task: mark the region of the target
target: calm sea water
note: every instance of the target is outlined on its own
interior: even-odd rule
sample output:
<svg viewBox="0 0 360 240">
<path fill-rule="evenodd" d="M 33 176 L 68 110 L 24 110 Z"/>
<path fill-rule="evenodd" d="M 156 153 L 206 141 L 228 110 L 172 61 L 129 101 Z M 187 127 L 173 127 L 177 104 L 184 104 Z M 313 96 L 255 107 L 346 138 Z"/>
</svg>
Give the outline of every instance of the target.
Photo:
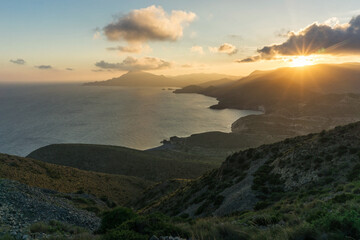
<svg viewBox="0 0 360 240">
<path fill-rule="evenodd" d="M 170 91 L 159 88 L 90 87 L 75 85 L 30 85 L 26 86 L 0 86 L 0 152 L 23 156 L 40 147 L 55 143 L 84 143 L 117 145 L 140 149 L 144 149 L 159 146 L 161 140 L 174 136 L 184 136 L 207 131 L 218 131 L 229 132 L 232 123 L 240 117 L 257 113 L 253 111 L 225 110 L 212 110 L 207 107 L 217 103 L 215 99 L 195 94 L 174 94 Z"/>
</svg>

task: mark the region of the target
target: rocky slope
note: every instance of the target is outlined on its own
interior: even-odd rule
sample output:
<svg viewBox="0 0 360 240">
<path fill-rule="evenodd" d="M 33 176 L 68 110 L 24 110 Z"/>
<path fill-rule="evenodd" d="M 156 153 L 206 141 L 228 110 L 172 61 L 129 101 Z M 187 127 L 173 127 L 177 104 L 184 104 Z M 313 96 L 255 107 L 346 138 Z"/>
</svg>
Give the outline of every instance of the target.
<svg viewBox="0 0 360 240">
<path fill-rule="evenodd" d="M 110 205 L 114 202 L 118 204 L 124 205 L 128 202 L 132 201 L 141 195 L 144 190 L 154 183 L 153 182 L 133 177 L 100 173 L 85 171 L 69 167 L 51 164 L 28 158 L 24 158 L 5 154 L 0 154 L 0 178 L 4 178 L 18 181 L 29 186 L 44 188 L 65 193 L 84 192 L 97 196 L 98 198 L 102 198 Z"/>
<path fill-rule="evenodd" d="M 99 227 L 100 219 L 94 213 L 76 208 L 68 198 L 73 198 L 80 197 L 94 200 L 90 196 L 83 194 L 61 194 L 55 191 L 38 188 L 30 187 L 11 180 L 0 179 L 0 232 L 9 232 L 18 239 L 29 239 L 29 226 L 39 221 L 46 222 L 52 220 L 58 221 L 87 229 L 93 231 Z"/>
<path fill-rule="evenodd" d="M 235 153 L 227 158 L 220 168 L 212 171 L 198 179 L 190 182 L 184 186 L 160 198 L 142 209 L 143 212 L 160 211 L 173 215 L 179 215 L 184 214 L 196 217 L 203 216 L 222 216 L 267 206 L 279 201 L 288 194 L 315 189 L 319 191 L 327 189 L 329 200 L 338 194 L 333 186 L 346 183 L 360 177 L 360 122 L 352 124 L 336 128 L 330 131 L 287 139 L 281 142 L 263 146 Z"/>
</svg>

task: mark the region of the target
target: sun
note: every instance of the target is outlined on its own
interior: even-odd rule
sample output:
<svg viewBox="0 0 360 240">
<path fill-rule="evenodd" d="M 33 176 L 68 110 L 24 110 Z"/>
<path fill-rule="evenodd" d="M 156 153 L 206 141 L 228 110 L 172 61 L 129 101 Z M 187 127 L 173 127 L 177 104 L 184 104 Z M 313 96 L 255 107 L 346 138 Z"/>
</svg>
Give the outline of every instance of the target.
<svg viewBox="0 0 360 240">
<path fill-rule="evenodd" d="M 300 67 L 304 66 L 313 65 L 314 63 L 314 59 L 312 57 L 308 56 L 298 56 L 293 58 L 292 57 L 290 64 L 291 67 Z"/>
</svg>

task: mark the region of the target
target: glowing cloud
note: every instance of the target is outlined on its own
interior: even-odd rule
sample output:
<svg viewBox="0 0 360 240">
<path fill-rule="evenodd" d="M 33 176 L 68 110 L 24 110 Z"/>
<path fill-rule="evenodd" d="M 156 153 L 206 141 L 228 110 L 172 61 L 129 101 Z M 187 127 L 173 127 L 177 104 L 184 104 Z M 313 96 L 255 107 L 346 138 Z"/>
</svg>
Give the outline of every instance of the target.
<svg viewBox="0 0 360 240">
<path fill-rule="evenodd" d="M 280 55 L 287 56 L 292 56 L 296 55 L 305 56 L 315 54 L 330 54 L 334 55 L 338 54 L 347 55 L 360 54 L 360 14 L 359 16 L 352 18 L 349 23 L 340 25 L 337 19 L 333 18 L 327 21 L 323 24 L 314 23 L 298 32 L 289 32 L 287 40 L 281 44 L 275 44 L 270 46 L 266 46 L 257 50 L 258 55 L 240 60 L 236 62 L 252 62 L 260 60 L 268 60 L 273 59 Z"/>
<path fill-rule="evenodd" d="M 203 47 L 199 46 L 194 46 L 190 48 L 190 50 L 191 52 L 200 54 L 204 54 Z"/>
<path fill-rule="evenodd" d="M 209 47 L 209 51 L 215 53 L 224 53 L 230 55 L 236 54 L 238 50 L 234 45 L 227 43 L 222 44 L 220 47 Z"/>
<path fill-rule="evenodd" d="M 108 40 L 113 41 L 124 40 L 128 42 L 164 41 L 175 41 L 183 35 L 183 29 L 185 25 L 195 20 L 196 14 L 192 12 L 179 11 L 173 10 L 169 16 L 162 7 L 153 5 L 149 7 L 132 11 L 104 27 L 104 33 Z"/>
</svg>

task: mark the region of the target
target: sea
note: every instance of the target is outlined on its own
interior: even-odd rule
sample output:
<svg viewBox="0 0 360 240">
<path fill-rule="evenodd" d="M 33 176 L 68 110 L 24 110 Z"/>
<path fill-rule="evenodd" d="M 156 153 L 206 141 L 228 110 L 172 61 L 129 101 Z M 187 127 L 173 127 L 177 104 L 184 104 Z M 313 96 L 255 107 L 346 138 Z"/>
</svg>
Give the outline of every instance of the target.
<svg viewBox="0 0 360 240">
<path fill-rule="evenodd" d="M 256 111 L 228 109 L 222 110 L 213 110 L 208 107 L 217 104 L 216 99 L 197 94 L 173 94 L 174 89 L 150 87 L 133 88 L 123 87 L 85 86 L 78 84 L 50 84 L 48 85 L 0 85 L 0 153 L 6 153 L 21 156 L 25 156 L 36 149 L 50 144 L 61 143 L 76 143 L 99 144 L 123 146 L 143 150 L 159 146 L 161 141 L 172 136 L 184 137 L 196 133 L 211 131 L 230 132 L 232 123 L 239 118 L 252 114 L 260 114 Z"/>
</svg>

